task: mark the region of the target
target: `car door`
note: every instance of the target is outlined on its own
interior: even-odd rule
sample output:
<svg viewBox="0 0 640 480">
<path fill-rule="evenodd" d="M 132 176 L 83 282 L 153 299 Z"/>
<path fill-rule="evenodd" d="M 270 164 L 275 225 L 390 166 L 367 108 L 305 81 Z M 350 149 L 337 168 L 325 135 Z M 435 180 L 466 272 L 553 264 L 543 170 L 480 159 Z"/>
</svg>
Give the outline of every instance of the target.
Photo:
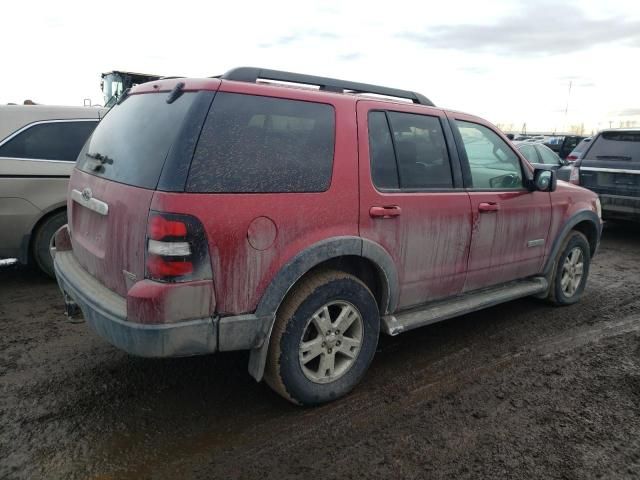
<svg viewBox="0 0 640 480">
<path fill-rule="evenodd" d="M 357 105 L 359 154 L 360 196 L 360 235 L 380 245 L 391 255 L 398 270 L 399 282 L 399 307 L 404 308 L 460 293 L 464 285 L 471 237 L 471 213 L 469 196 L 463 189 L 461 171 L 450 128 L 442 111 L 421 106 L 399 105 L 370 101 L 359 101 Z"/>
<path fill-rule="evenodd" d="M 549 192 L 531 192 L 524 184 L 530 172 L 506 140 L 487 124 L 476 118 L 461 114 L 451 114 L 451 122 L 459 152 L 465 185 L 470 196 L 473 219 L 472 235 L 467 274 L 464 291 L 470 291 L 538 274 L 541 269 L 551 219 L 550 196 Z"/>
</svg>

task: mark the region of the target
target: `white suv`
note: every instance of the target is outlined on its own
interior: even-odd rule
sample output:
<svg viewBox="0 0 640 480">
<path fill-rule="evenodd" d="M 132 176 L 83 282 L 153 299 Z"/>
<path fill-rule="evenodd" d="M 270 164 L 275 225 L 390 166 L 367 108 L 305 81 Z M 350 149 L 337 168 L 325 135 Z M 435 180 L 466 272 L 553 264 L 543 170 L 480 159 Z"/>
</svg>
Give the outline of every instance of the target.
<svg viewBox="0 0 640 480">
<path fill-rule="evenodd" d="M 0 258 L 16 258 L 22 263 L 33 261 L 44 272 L 53 276 L 53 267 L 50 251 L 53 236 L 56 230 L 67 222 L 66 211 L 66 198 L 68 181 L 80 150 L 106 110 L 98 108 L 33 105 L 0 105 Z"/>
</svg>

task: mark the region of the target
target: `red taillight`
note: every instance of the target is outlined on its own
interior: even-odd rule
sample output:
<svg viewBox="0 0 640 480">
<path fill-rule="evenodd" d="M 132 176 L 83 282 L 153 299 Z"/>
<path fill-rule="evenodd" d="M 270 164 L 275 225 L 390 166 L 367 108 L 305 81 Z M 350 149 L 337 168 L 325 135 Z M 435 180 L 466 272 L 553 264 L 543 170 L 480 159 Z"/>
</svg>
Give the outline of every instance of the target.
<svg viewBox="0 0 640 480">
<path fill-rule="evenodd" d="M 187 233 L 187 227 L 185 223 L 181 221 L 169 220 L 160 215 L 154 215 L 150 217 L 148 225 L 148 235 L 150 239 L 157 240 L 161 240 L 168 237 L 186 237 Z"/>
<path fill-rule="evenodd" d="M 211 269 L 206 238 L 203 227 L 197 218 L 187 215 L 151 212 L 148 222 L 147 235 L 146 268 L 145 277 L 150 279 L 167 282 L 173 282 L 206 279 L 211 278 Z"/>
<path fill-rule="evenodd" d="M 191 261 L 175 260 L 168 260 L 161 256 L 153 254 L 149 254 L 147 257 L 146 266 L 147 276 L 150 278 L 163 280 L 169 277 L 178 277 L 187 275 L 193 272 L 193 265 Z"/>
<path fill-rule="evenodd" d="M 569 154 L 566 158 L 567 161 L 572 162 L 576 161 L 578 158 L 578 156 Z"/>
</svg>

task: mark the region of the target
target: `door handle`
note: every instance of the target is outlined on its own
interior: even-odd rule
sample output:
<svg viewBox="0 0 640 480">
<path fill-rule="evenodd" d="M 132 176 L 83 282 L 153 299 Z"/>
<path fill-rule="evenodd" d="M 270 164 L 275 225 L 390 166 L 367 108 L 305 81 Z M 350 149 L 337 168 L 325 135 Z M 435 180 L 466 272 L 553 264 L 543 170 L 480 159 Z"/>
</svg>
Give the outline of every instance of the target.
<svg viewBox="0 0 640 480">
<path fill-rule="evenodd" d="M 398 217 L 401 213 L 401 208 L 398 206 L 390 206 L 386 207 L 376 206 L 371 207 L 369 212 L 371 217 L 386 218 Z"/>
<path fill-rule="evenodd" d="M 483 202 L 478 204 L 478 210 L 480 213 L 491 212 L 495 212 L 499 210 L 500 208 L 498 204 L 494 202 Z"/>
</svg>

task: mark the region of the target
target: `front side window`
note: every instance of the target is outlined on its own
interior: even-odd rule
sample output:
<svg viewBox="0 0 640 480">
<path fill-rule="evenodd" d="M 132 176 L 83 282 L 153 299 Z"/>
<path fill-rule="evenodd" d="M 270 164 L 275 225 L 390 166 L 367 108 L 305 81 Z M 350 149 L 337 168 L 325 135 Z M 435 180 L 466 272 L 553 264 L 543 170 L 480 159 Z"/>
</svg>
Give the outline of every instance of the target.
<svg viewBox="0 0 640 480">
<path fill-rule="evenodd" d="M 442 128 L 438 117 L 408 113 L 374 111 L 369 113 L 369 134 L 372 180 L 378 188 L 424 189 L 453 188 L 453 181 L 449 157 Z"/>
<path fill-rule="evenodd" d="M 330 187 L 332 173 L 335 135 L 335 114 L 332 105 L 285 99 L 221 92 L 216 95 L 204 126 L 192 162 L 187 183 L 187 192 L 247 192 L 266 193 L 289 192 L 324 192 Z"/>
<path fill-rule="evenodd" d="M 5 157 L 29 159 L 58 160 L 74 162 L 89 136 L 97 125 L 97 121 L 57 121 L 35 124 L 16 135 L 0 147 L 0 157 Z"/>
<path fill-rule="evenodd" d="M 490 190 L 523 189 L 523 179 L 522 168 L 519 158 L 497 134 L 485 126 L 465 121 L 455 121 L 461 137 L 468 161 L 472 183 L 472 188 Z"/>
</svg>

